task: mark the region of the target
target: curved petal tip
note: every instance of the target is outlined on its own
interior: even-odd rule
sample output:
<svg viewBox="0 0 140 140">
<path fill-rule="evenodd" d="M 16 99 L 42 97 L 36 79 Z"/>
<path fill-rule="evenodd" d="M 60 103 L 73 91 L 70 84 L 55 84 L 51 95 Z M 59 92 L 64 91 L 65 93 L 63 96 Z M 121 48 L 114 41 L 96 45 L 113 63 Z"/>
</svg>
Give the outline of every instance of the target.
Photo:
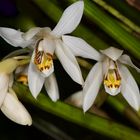
<svg viewBox="0 0 140 140">
<path fill-rule="evenodd" d="M 106 55 L 107 56 L 113 60 L 116 61 L 122 54 L 123 52 L 124 51 L 114 47 L 110 47 L 104 50 L 100 50 L 102 54 Z"/>
<path fill-rule="evenodd" d="M 71 33 L 76 28 L 80 22 L 83 14 L 84 4 L 84 2 L 82 1 L 78 1 L 71 5 L 67 8 L 65 10 L 63 13 L 63 14 L 58 23 L 51 33 L 56 36 L 59 37 L 65 34 Z"/>
</svg>

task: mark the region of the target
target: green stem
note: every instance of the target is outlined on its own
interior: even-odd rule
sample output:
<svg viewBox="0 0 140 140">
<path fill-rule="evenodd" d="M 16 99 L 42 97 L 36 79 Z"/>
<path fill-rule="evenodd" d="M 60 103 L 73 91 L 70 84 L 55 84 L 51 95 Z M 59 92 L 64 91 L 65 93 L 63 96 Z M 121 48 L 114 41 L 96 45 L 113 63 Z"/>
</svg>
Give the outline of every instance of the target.
<svg viewBox="0 0 140 140">
<path fill-rule="evenodd" d="M 24 86 L 20 84 L 16 83 L 14 86 L 14 90 L 15 90 L 17 94 L 20 99 L 45 111 L 58 116 L 64 119 L 69 121 L 80 125 L 98 133 L 115 139 L 132 140 L 139 140 L 140 138 L 140 133 L 130 128 L 112 121 L 97 116 L 93 114 L 87 113 L 83 114 L 83 111 L 62 102 L 61 101 L 53 102 L 47 97 L 43 94 L 39 94 L 39 95 L 36 101 L 31 95 L 27 87 Z"/>
<path fill-rule="evenodd" d="M 140 33 L 140 27 L 138 26 L 126 17 L 124 16 L 118 11 L 112 7 L 102 0 L 93 0 L 93 1 L 102 7 L 116 17 L 121 21 L 128 26 L 133 30 L 136 32 Z"/>
<path fill-rule="evenodd" d="M 126 105 L 125 105 L 115 98 L 111 96 L 110 95 L 107 99 L 107 103 L 111 106 L 116 110 L 118 110 L 116 111 L 123 115 L 130 121 L 131 121 L 133 125 L 135 125 L 140 131 L 140 118 L 139 114 L 130 107 Z"/>
<path fill-rule="evenodd" d="M 93 66 L 94 65 L 90 63 L 84 59 L 80 58 L 77 58 L 77 60 L 81 67 L 86 68 L 84 69 L 90 70 Z"/>
</svg>

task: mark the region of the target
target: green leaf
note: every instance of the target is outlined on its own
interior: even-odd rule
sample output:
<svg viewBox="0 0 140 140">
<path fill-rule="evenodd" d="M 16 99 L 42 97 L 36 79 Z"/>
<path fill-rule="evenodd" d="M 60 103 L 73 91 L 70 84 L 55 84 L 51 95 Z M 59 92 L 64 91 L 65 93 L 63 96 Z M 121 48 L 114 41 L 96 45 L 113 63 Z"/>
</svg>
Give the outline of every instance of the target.
<svg viewBox="0 0 140 140">
<path fill-rule="evenodd" d="M 93 114 L 87 113 L 84 114 L 82 110 L 69 105 L 61 101 L 53 102 L 47 97 L 44 94 L 40 93 L 36 101 L 31 95 L 27 87 L 24 86 L 18 83 L 17 82 L 14 86 L 14 90 L 15 90 L 19 98 L 24 101 L 31 104 L 32 105 L 52 114 L 56 115 L 64 119 L 69 121 L 80 125 L 91 130 L 103 135 L 110 137 L 110 138 L 128 140 L 139 140 L 140 138 L 140 133 L 130 128 L 112 121 L 100 117 Z"/>
</svg>

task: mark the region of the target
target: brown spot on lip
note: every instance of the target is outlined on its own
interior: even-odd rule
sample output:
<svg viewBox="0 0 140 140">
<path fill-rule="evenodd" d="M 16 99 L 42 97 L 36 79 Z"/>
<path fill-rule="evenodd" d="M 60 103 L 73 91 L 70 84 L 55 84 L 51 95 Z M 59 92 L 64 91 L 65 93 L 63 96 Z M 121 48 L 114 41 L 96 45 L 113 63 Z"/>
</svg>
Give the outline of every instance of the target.
<svg viewBox="0 0 140 140">
<path fill-rule="evenodd" d="M 104 85 L 108 87 L 110 90 L 114 89 L 118 89 L 120 87 L 121 83 L 121 78 L 119 72 L 117 68 L 116 62 L 114 62 L 114 66 L 112 70 L 112 67 L 108 69 L 108 71 L 104 78 Z"/>
<path fill-rule="evenodd" d="M 53 55 L 49 53 L 45 53 L 44 51 L 39 51 L 37 46 L 35 50 L 34 64 L 36 65 L 40 72 L 44 72 L 43 71 L 48 69 L 49 71 L 50 67 L 52 67 L 53 63 Z"/>
<path fill-rule="evenodd" d="M 53 55 L 49 53 L 46 53 L 47 56 L 51 58 L 53 57 Z"/>
</svg>

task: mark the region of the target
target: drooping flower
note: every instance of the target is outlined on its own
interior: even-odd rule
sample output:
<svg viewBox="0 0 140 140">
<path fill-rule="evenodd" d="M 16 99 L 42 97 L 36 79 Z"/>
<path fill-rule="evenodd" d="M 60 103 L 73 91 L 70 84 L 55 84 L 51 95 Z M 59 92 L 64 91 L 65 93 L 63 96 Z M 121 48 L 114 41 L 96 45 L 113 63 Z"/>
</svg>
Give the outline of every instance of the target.
<svg viewBox="0 0 140 140">
<path fill-rule="evenodd" d="M 25 33 L 13 29 L 7 28 L 0 28 L 0 36 L 5 39 L 8 43 L 16 47 L 20 46 L 21 47 L 27 47 L 31 46 L 33 49 L 33 53 L 28 72 L 28 77 L 29 87 L 34 97 L 36 98 L 42 88 L 42 87 L 45 81 L 45 86 L 50 97 L 53 101 L 56 101 L 59 97 L 58 89 L 55 77 L 53 73 L 54 69 L 53 61 L 53 57 L 54 53 L 58 58 L 66 71 L 74 81 L 82 85 L 83 84 L 83 80 L 80 68 L 72 50 L 67 43 L 68 38 L 69 39 L 74 38 L 74 37 L 64 35 L 71 33 L 78 25 L 82 17 L 84 5 L 83 1 L 78 1 L 67 8 L 64 12 L 58 23 L 52 31 L 51 30 L 51 29 L 47 27 L 43 28 L 36 27 L 31 29 Z M 74 45 L 72 49 L 77 49 Z M 76 38 L 74 39 L 78 40 L 81 38 Z"/>
<path fill-rule="evenodd" d="M 13 74 L 12 74 L 14 70 L 15 70 L 18 65 L 20 65 L 20 62 L 13 58 L 10 58 L 5 60 L 1 62 L 0 63 L 0 108 L 3 113 L 11 120 L 19 124 L 24 125 L 30 125 L 32 124 L 32 120 L 30 115 L 26 109 L 18 99 L 13 89 L 12 90 L 13 80 Z"/>
<path fill-rule="evenodd" d="M 84 85 L 83 88 L 84 99 L 83 100 L 83 110 L 86 111 L 91 107 L 99 91 L 100 87 L 103 81 L 104 87 L 106 92 L 113 96 L 114 96 L 121 92 L 123 97 L 125 98 L 130 105 L 131 106 L 136 110 L 139 110 L 140 106 L 140 95 L 138 86 L 136 82 L 126 66 L 124 65 L 126 65 L 130 66 L 134 68 L 139 72 L 140 72 L 140 69 L 135 66 L 132 62 L 129 56 L 125 54 L 123 54 L 123 51 L 119 49 L 112 47 L 109 48 L 104 50 L 101 50 L 100 57 L 98 60 L 98 61 L 93 67 L 89 73 L 87 77 Z M 89 54 L 89 56 L 92 55 L 99 55 L 99 52 L 98 54 L 96 50 L 95 52 Z"/>
</svg>

